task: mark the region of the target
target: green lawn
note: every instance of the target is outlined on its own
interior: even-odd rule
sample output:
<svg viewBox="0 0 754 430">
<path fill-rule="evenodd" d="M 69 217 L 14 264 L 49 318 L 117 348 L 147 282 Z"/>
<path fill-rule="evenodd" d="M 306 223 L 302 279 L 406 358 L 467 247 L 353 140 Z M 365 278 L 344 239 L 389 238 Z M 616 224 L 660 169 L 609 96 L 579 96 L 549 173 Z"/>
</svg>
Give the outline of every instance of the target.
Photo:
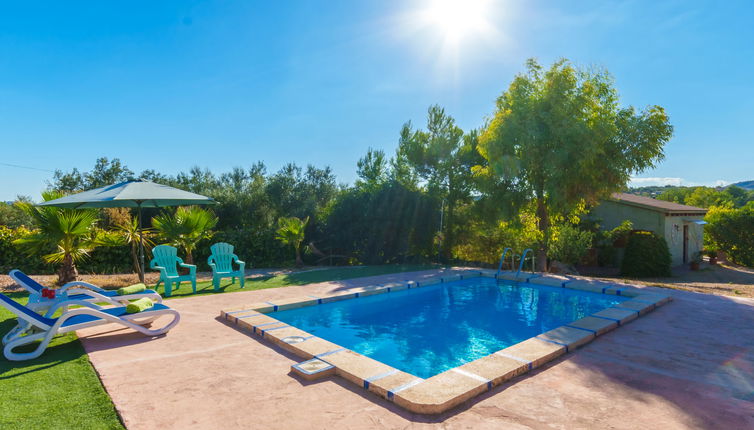
<svg viewBox="0 0 754 430">
<path fill-rule="evenodd" d="M 105 391 L 75 334 L 71 333 L 55 338 L 42 356 L 34 360 L 22 362 L 11 362 L 0 356 L 0 429 L 10 428 L 17 429 L 77 428 L 92 429 L 123 429 L 111 400 Z M 334 268 L 247 280 L 245 291 L 347 279 L 393 273 L 431 269 L 438 266 L 422 265 L 393 265 L 389 266 L 366 266 Z M 16 324 L 14 315 L 0 307 L 0 334 L 4 334 Z M 197 294 L 215 294 L 210 281 L 197 284 Z M 192 295 L 190 284 L 183 284 L 180 290 L 174 291 L 173 299 Z M 239 283 L 233 284 L 227 278 L 221 286 L 223 292 L 240 291 Z M 27 293 L 9 293 L 11 297 L 24 304 L 27 300 Z"/>
<path fill-rule="evenodd" d="M 221 281 L 220 292 L 228 292 L 257 290 L 330 281 L 334 281 L 393 273 L 433 269 L 439 267 L 435 265 L 385 265 L 383 266 L 350 266 L 302 271 L 284 275 L 247 278 L 245 288 L 241 289 L 238 279 L 233 285 L 230 278 L 225 278 Z M 216 294 L 211 281 L 197 282 L 197 293 L 193 293 L 189 282 L 183 282 L 179 290 L 173 290 L 170 298 L 210 294 Z M 160 285 L 157 291 L 164 296 L 164 285 Z"/>
<path fill-rule="evenodd" d="M 0 428 L 28 429 L 80 428 L 93 429 L 123 429 L 110 399 L 90 363 L 88 357 L 74 333 L 70 333 L 55 338 L 42 356 L 34 360 L 19 362 L 12 362 L 0 357 Z M 4 308 L 0 308 L 0 333 L 4 335 L 16 324 L 15 316 Z M 28 295 L 24 293 L 10 293 L 11 297 L 22 303 L 26 303 Z"/>
</svg>

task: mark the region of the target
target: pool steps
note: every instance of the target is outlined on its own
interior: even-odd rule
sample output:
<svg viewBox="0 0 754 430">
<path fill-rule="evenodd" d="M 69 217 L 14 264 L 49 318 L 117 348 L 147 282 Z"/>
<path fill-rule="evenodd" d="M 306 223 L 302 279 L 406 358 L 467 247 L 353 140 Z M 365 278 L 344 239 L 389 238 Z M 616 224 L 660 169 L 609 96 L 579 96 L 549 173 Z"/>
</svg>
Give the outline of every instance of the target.
<svg viewBox="0 0 754 430">
<path fill-rule="evenodd" d="M 478 395 L 578 348 L 598 337 L 671 301 L 670 296 L 643 290 L 629 285 L 543 274 L 523 274 L 519 276 L 509 272 L 498 274 L 493 270 L 463 270 L 455 274 L 347 289 L 327 295 L 275 300 L 221 311 L 221 318 L 228 324 L 267 340 L 305 360 L 292 366 L 291 373 L 307 380 L 312 380 L 337 375 L 410 411 L 425 414 L 437 414 L 454 407 Z M 420 288 L 475 277 L 485 277 L 606 294 L 626 296 L 629 300 L 536 336 L 484 357 L 425 379 L 412 375 L 281 322 L 271 316 L 277 311 L 364 297 L 376 294 L 386 294 L 407 289 Z"/>
</svg>

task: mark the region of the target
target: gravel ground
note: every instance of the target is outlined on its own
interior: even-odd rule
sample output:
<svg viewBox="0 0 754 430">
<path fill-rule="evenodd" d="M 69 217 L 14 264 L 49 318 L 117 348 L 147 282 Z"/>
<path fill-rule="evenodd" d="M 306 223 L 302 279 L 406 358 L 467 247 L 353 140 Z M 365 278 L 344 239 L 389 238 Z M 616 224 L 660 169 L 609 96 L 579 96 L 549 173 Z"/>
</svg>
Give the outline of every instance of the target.
<svg viewBox="0 0 754 430">
<path fill-rule="evenodd" d="M 754 269 L 738 266 L 728 263 L 713 265 L 703 262 L 699 271 L 692 271 L 685 267 L 673 269 L 673 276 L 668 278 L 646 278 L 637 280 L 633 279 L 628 280 L 615 275 L 584 273 L 587 275 L 602 279 L 616 281 L 625 281 L 630 283 L 711 294 L 741 297 L 754 298 Z"/>
<path fill-rule="evenodd" d="M 113 289 L 134 284 L 139 282 L 137 274 L 84 274 L 79 276 L 79 280 L 87 282 L 109 289 Z M 322 270 L 326 267 L 317 267 L 315 268 L 291 269 L 269 268 L 271 269 L 254 269 L 246 270 L 246 277 L 277 275 L 298 272 L 317 270 Z M 7 275 L 0 275 L 0 291 L 15 291 L 21 288 Z M 33 279 L 45 286 L 53 286 L 57 280 L 57 275 L 30 275 Z M 155 285 L 159 279 L 159 273 L 153 272 L 145 273 L 146 285 Z M 211 281 L 212 277 L 212 272 L 197 272 L 197 281 Z"/>
</svg>

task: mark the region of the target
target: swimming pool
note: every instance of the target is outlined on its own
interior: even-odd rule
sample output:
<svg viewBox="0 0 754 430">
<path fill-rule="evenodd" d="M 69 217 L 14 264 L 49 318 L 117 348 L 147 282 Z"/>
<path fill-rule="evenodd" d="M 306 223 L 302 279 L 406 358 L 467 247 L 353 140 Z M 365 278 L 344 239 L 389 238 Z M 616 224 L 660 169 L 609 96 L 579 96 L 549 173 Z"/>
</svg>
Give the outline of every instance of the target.
<svg viewBox="0 0 754 430">
<path fill-rule="evenodd" d="M 626 297 L 598 294 L 589 292 L 477 277 L 422 288 L 405 290 L 391 294 L 384 294 L 276 312 L 272 315 L 278 320 L 334 343 L 419 377 L 426 378 L 485 356 L 550 330 L 625 301 Z"/>
<path fill-rule="evenodd" d="M 445 270 L 436 275 L 353 288 L 336 288 L 324 293 L 248 304 L 221 311 L 221 320 L 243 331 L 256 335 L 306 360 L 291 366 L 291 374 L 310 381 L 337 375 L 412 412 L 428 414 L 440 413 L 574 350 L 602 335 L 671 301 L 671 297 L 625 284 L 532 273 L 498 273 L 493 270 Z"/>
</svg>

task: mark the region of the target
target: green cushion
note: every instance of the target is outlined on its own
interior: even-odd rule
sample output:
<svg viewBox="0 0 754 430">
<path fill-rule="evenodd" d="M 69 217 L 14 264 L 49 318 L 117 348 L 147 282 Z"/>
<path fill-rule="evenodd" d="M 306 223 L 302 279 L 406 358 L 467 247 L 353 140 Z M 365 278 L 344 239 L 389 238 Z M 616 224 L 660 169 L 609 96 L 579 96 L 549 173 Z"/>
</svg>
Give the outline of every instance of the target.
<svg viewBox="0 0 754 430">
<path fill-rule="evenodd" d="M 130 286 L 119 288 L 117 291 L 118 295 L 125 295 L 136 294 L 142 292 L 146 290 L 146 286 L 142 283 L 138 283 Z"/>
<path fill-rule="evenodd" d="M 126 306 L 126 312 L 130 314 L 142 312 L 143 311 L 152 308 L 154 304 L 151 299 L 147 297 L 142 298 L 134 301 L 130 303 Z"/>
</svg>

